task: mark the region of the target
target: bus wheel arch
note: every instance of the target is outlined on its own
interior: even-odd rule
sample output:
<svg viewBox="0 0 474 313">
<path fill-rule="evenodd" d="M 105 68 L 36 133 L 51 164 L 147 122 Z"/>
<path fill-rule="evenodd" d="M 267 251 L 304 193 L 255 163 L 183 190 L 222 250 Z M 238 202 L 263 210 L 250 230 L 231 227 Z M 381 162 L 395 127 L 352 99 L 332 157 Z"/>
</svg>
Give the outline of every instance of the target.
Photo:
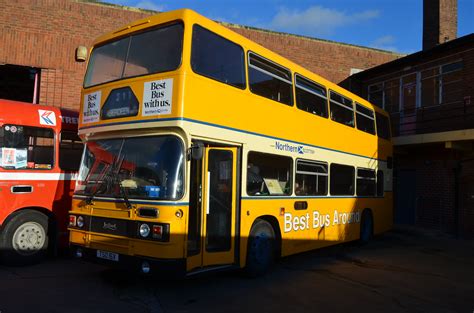
<svg viewBox="0 0 474 313">
<path fill-rule="evenodd" d="M 266 215 L 258 217 L 258 219 L 261 219 L 269 223 L 272 227 L 274 231 L 275 235 L 275 245 L 276 243 L 275 250 L 275 257 L 277 258 L 281 257 L 282 242 L 282 238 L 280 226 L 278 220 L 273 216 L 269 215 Z"/>
<path fill-rule="evenodd" d="M 25 207 L 15 211 L 6 218 L 1 228 L 0 245 L 0 257 L 7 265 L 21 265 L 34 264 L 42 261 L 55 245 L 57 229 L 56 224 L 56 220 L 53 213 L 45 208 L 41 207 Z"/>
<path fill-rule="evenodd" d="M 256 218 L 252 225 L 249 235 L 247 249 L 247 257 L 245 271 L 248 276 L 253 277 L 263 275 L 273 264 L 281 249 L 281 235 L 277 220 L 271 216 L 261 216 Z"/>
<path fill-rule="evenodd" d="M 362 212 L 361 216 L 360 225 L 360 235 L 359 239 L 360 243 L 365 244 L 369 242 L 373 236 L 374 232 L 374 222 L 372 210 L 369 208 L 365 208 Z"/>
</svg>

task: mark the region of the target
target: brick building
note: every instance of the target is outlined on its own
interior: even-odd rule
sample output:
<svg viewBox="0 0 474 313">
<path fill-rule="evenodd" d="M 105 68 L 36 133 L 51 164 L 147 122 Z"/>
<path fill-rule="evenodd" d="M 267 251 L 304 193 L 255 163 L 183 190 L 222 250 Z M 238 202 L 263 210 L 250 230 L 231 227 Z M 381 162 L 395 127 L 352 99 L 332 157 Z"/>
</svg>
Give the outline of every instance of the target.
<svg viewBox="0 0 474 313">
<path fill-rule="evenodd" d="M 455 39 L 457 29 L 456 0 L 424 0 L 424 19 L 423 50 L 354 75 L 341 84 L 385 109 L 391 114 L 392 129 L 395 147 L 395 212 L 396 222 L 421 225 L 430 227 L 467 237 L 474 237 L 474 58 L 474 34 Z"/>
<path fill-rule="evenodd" d="M 0 75 L 0 98 L 6 98 L 34 102 L 48 105 L 78 108 L 80 91 L 86 64 L 74 62 L 74 50 L 79 45 L 90 46 L 93 40 L 101 34 L 115 29 L 125 24 L 158 12 L 107 4 L 94 1 L 52 0 L 20 0 L 16 1 L 0 0 Z M 366 69 L 398 58 L 402 55 L 386 51 L 274 32 L 231 24 L 223 24 L 233 30 L 259 43 L 333 81 L 338 82 L 349 76 L 352 69 Z"/>
</svg>

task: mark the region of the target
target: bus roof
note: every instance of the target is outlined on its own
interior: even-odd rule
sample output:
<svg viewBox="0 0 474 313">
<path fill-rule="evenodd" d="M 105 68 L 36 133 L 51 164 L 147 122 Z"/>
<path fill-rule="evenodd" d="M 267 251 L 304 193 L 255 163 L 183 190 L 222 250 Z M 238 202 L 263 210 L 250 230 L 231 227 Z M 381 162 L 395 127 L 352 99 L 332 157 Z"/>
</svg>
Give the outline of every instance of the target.
<svg viewBox="0 0 474 313">
<path fill-rule="evenodd" d="M 77 130 L 79 113 L 73 110 L 29 103 L 4 99 L 0 99 L 0 126 L 4 124 L 16 124 L 37 127 L 47 127 L 59 129 Z"/>
<path fill-rule="evenodd" d="M 182 20 L 187 25 L 191 25 L 195 23 L 207 28 L 211 28 L 213 31 L 245 48 L 272 60 L 282 66 L 289 68 L 293 72 L 298 73 L 321 84 L 334 91 L 340 93 L 365 106 L 371 108 L 375 111 L 388 116 L 387 112 L 334 83 L 320 76 L 274 52 L 216 22 L 205 17 L 190 9 L 180 9 L 175 11 L 164 12 L 132 22 L 116 30 L 103 35 L 97 38 L 93 44 L 94 46 L 121 36 L 150 28 L 157 25 L 177 20 Z"/>
</svg>

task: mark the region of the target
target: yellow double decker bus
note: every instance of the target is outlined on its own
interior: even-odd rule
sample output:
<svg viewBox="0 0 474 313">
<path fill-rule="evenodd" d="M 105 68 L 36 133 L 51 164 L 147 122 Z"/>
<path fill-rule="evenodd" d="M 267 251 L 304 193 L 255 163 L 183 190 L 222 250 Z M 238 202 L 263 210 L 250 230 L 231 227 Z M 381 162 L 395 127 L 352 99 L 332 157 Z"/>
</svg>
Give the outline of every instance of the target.
<svg viewBox="0 0 474 313">
<path fill-rule="evenodd" d="M 250 275 L 262 274 L 276 258 L 353 240 L 368 241 L 372 235 L 386 231 L 392 227 L 392 147 L 387 113 L 355 95 L 261 46 L 190 10 L 184 9 L 160 14 L 137 21 L 97 39 L 91 49 L 82 93 L 79 134 L 86 144 L 69 219 L 70 241 L 74 253 L 77 257 L 152 273 L 192 274 L 226 268 L 245 268 Z"/>
</svg>

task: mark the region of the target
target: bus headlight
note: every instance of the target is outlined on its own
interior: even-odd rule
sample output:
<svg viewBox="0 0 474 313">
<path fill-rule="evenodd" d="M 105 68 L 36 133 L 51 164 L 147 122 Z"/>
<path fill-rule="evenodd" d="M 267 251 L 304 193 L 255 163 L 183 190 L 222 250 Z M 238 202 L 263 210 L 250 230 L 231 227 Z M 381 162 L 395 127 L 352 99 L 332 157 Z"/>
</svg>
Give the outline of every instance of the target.
<svg viewBox="0 0 474 313">
<path fill-rule="evenodd" d="M 78 216 L 76 220 L 76 223 L 77 227 L 82 228 L 84 227 L 84 217 L 82 216 Z"/>
<path fill-rule="evenodd" d="M 146 224 L 141 224 L 139 228 L 139 232 L 140 236 L 144 237 L 144 238 L 148 237 L 148 236 L 150 233 L 150 227 Z"/>
</svg>

